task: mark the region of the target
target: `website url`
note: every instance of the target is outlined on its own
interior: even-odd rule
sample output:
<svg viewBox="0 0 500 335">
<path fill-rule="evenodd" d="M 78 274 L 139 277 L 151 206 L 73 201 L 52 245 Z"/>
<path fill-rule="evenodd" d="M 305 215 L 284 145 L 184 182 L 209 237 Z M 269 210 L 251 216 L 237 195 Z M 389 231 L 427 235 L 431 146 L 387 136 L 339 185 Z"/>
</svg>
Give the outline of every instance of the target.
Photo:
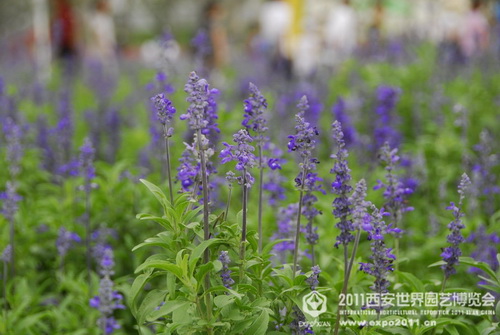
<svg viewBox="0 0 500 335">
<path fill-rule="evenodd" d="M 424 326 L 436 326 L 436 320 L 426 320 L 422 321 L 419 319 L 395 319 L 393 320 L 372 320 L 368 321 L 352 320 L 340 320 L 340 326 L 344 327 L 347 326 L 353 326 L 364 327 L 369 326 L 371 327 L 376 326 L 384 328 L 387 327 L 410 327 L 423 325 Z"/>
</svg>

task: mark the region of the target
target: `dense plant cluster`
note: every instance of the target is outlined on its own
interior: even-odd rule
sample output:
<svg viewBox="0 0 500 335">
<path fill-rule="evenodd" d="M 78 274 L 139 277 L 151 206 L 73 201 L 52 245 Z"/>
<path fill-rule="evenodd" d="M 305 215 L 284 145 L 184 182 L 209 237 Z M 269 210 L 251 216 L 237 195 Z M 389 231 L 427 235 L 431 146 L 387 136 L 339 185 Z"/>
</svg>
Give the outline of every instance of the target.
<svg viewBox="0 0 500 335">
<path fill-rule="evenodd" d="M 0 170 L 2 292 L 0 334 L 357 334 L 498 334 L 498 316 L 457 314 L 453 316 L 425 314 L 423 306 L 412 306 L 420 323 L 403 326 L 382 327 L 369 321 L 403 320 L 403 314 L 384 314 L 388 311 L 404 311 L 410 307 L 383 304 L 378 298 L 387 294 L 480 292 L 498 299 L 500 292 L 498 251 L 500 222 L 499 173 L 498 155 L 494 143 L 498 142 L 500 79 L 497 73 L 469 72 L 467 81 L 436 70 L 433 58 L 424 58 L 398 67 L 379 62 L 361 67 L 348 61 L 336 74 L 308 83 L 297 81 L 287 85 L 263 78 L 245 78 L 242 73 L 226 82 L 179 69 L 168 74 L 141 69 L 133 73 L 86 81 L 74 73 L 62 73 L 47 85 L 33 85 L 0 78 L 1 160 L 5 169 Z M 356 305 L 340 303 L 347 293 L 370 294 L 371 298 Z M 303 296 L 316 307 L 326 304 L 320 315 L 311 314 L 304 305 Z M 443 304 L 430 310 L 453 310 Z M 357 321 L 357 325 L 341 324 L 345 320 Z M 364 315 L 352 311 L 374 311 Z"/>
</svg>

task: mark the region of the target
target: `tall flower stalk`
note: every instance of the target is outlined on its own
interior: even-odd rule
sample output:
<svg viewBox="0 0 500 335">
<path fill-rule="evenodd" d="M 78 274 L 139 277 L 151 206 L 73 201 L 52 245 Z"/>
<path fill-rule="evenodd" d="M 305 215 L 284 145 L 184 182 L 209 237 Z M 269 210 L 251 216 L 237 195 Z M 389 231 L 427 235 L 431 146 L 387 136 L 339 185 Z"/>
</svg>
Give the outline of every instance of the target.
<svg viewBox="0 0 500 335">
<path fill-rule="evenodd" d="M 84 220 L 86 234 L 85 239 L 87 274 L 89 286 L 90 288 L 91 278 L 91 223 L 90 212 L 91 210 L 90 195 L 92 187 L 92 181 L 95 177 L 95 170 L 93 162 L 94 160 L 95 151 L 90 140 L 86 138 L 83 145 L 80 149 L 80 173 L 84 180 L 83 188 L 85 195 L 85 211 Z"/>
<path fill-rule="evenodd" d="M 195 72 L 191 72 L 188 82 L 184 89 L 188 96 L 186 100 L 190 105 L 187 110 L 187 113 L 180 116 L 181 120 L 188 120 L 189 126 L 197 135 L 197 144 L 201 168 L 201 177 L 203 197 L 204 239 L 207 240 L 210 238 L 209 225 L 209 202 L 208 189 L 207 166 L 205 151 L 208 149 L 208 145 L 203 143 L 202 130 L 208 126 L 206 111 L 208 107 L 209 91 L 209 87 L 208 82 L 204 79 L 200 79 Z M 208 248 L 204 255 L 204 261 L 206 264 L 209 260 Z"/>
<path fill-rule="evenodd" d="M 171 101 L 165 97 L 162 93 L 155 96 L 151 99 L 154 103 L 157 114 L 157 120 L 161 123 L 163 130 L 164 143 L 165 155 L 165 159 L 169 189 L 170 202 L 173 204 L 174 197 L 173 196 L 173 187 L 171 173 L 170 158 L 169 139 L 173 134 L 173 128 L 169 126 L 172 122 L 173 116 L 176 112 L 176 110 Z"/>
<path fill-rule="evenodd" d="M 6 191 L 0 194 L 0 198 L 3 202 L 2 210 L 1 212 L 6 219 L 9 224 L 9 237 L 10 243 L 9 245 L 11 250 L 9 254 L 10 254 L 10 276 L 13 277 L 15 276 L 15 267 L 14 263 L 15 257 L 15 215 L 18 211 L 19 206 L 17 205 L 22 198 L 18 193 L 17 195 L 16 186 L 14 183 L 9 181 L 6 185 Z"/>
<path fill-rule="evenodd" d="M 236 161 L 237 163 L 235 168 L 237 171 L 241 171 L 241 176 L 235 178 L 242 187 L 243 196 L 242 223 L 242 230 L 240 250 L 240 258 L 241 262 L 240 271 L 240 281 L 243 277 L 243 265 L 245 258 L 247 223 L 247 215 L 248 189 L 254 184 L 254 177 L 250 174 L 249 170 L 253 167 L 257 165 L 257 159 L 253 152 L 255 148 L 249 144 L 254 141 L 246 129 L 241 129 L 233 136 L 233 140 L 237 145 L 231 145 L 225 142 L 222 144 L 226 147 L 220 152 L 221 163 L 224 164 L 230 161 Z"/>
<path fill-rule="evenodd" d="M 337 152 L 331 156 L 336 161 L 330 172 L 335 174 L 335 179 L 332 183 L 332 191 L 337 195 L 332 204 L 333 208 L 333 216 L 340 220 L 335 226 L 342 232 L 337 236 L 335 246 L 337 249 L 342 243 L 344 251 L 344 283 L 347 283 L 348 257 L 348 244 L 354 240 L 352 233 L 354 229 L 352 223 L 349 217 L 351 214 L 351 203 L 349 198 L 352 188 L 349 183 L 351 178 L 347 160 L 348 152 L 345 148 L 344 136 L 340 122 L 336 121 L 332 124 L 332 131 L 333 137 L 337 146 Z"/>
<path fill-rule="evenodd" d="M 15 276 L 15 214 L 18 209 L 17 203 L 22 199 L 17 193 L 17 183 L 16 181 L 21 170 L 21 160 L 23 156 L 22 137 L 22 128 L 12 119 L 8 117 L 3 126 L 6 140 L 6 160 L 8 163 L 8 169 L 10 173 L 10 180 L 6 185 L 6 192 L 0 195 L 0 198 L 3 199 L 3 207 L 2 212 L 9 223 L 9 241 L 11 249 L 10 269 L 12 278 Z"/>
<path fill-rule="evenodd" d="M 221 251 L 219 255 L 218 259 L 222 264 L 222 268 L 220 272 L 220 276 L 224 287 L 231 289 L 233 284 L 234 284 L 234 281 L 231 277 L 231 270 L 229 269 L 229 265 L 231 261 L 228 254 L 228 251 Z"/>
<path fill-rule="evenodd" d="M 368 232 L 368 238 L 371 242 L 371 263 L 360 263 L 360 270 L 374 277 L 375 278 L 374 283 L 370 288 L 373 292 L 377 294 L 377 300 L 378 304 L 373 306 L 371 301 L 369 306 L 377 311 L 377 318 L 380 318 L 380 312 L 385 307 L 382 303 L 382 296 L 389 291 L 388 290 L 390 283 L 387 277 L 390 272 L 394 271 L 393 263 L 396 257 L 392 252 L 392 248 L 387 248 L 385 242 L 385 236 L 390 233 L 393 232 L 390 224 L 388 225 L 384 222 L 383 217 L 388 214 L 383 209 L 379 210 L 373 205 L 370 206 L 372 211 L 371 215 L 370 224 L 365 226 L 365 228 Z"/>
<path fill-rule="evenodd" d="M 12 260 L 12 247 L 9 243 L 5 248 L 2 253 L 0 259 L 2 261 L 3 265 L 3 276 L 2 280 L 3 296 L 4 302 L 3 311 L 3 315 L 5 322 L 5 328 L 8 332 L 8 324 L 7 311 L 8 307 L 7 296 L 7 291 L 8 269 L 8 265 Z"/>
<path fill-rule="evenodd" d="M 441 256 L 446 264 L 442 265 L 442 268 L 444 272 L 444 277 L 442 285 L 442 291 L 444 290 L 446 282 L 450 276 L 456 273 L 455 265 L 459 264 L 459 258 L 462 254 L 459 245 L 466 240 L 462 235 L 461 230 L 466 227 L 462 222 L 461 218 L 465 215 L 462 211 L 463 201 L 465 198 L 466 193 L 471 184 L 469 177 L 464 173 L 458 186 L 459 202 L 457 205 L 453 202 L 445 209 L 453 211 L 454 220 L 447 226 L 451 233 L 447 237 L 447 242 L 451 245 L 442 250 Z"/>
<path fill-rule="evenodd" d="M 244 101 L 244 119 L 242 124 L 249 132 L 252 131 L 255 133 L 254 138 L 256 141 L 256 145 L 258 153 L 259 180 L 258 217 L 258 237 L 259 235 L 258 248 L 260 254 L 262 250 L 263 241 L 262 224 L 263 188 L 263 177 L 265 164 L 263 158 L 263 147 L 268 138 L 265 135 L 268 129 L 267 124 L 267 120 L 263 117 L 268 105 L 266 100 L 255 84 L 251 83 L 249 85 L 250 94 L 249 98 Z"/>
<path fill-rule="evenodd" d="M 313 223 L 316 216 L 320 215 L 323 213 L 314 206 L 318 199 L 313 192 L 318 191 L 325 195 L 327 193 L 322 189 L 322 185 L 318 182 L 323 182 L 323 179 L 318 177 L 317 173 L 309 173 L 306 178 L 306 183 L 307 189 L 304 195 L 303 200 L 303 205 L 302 214 L 307 220 L 305 231 L 306 235 L 306 239 L 309 244 L 310 248 L 311 262 L 313 266 L 317 265 L 316 262 L 315 251 L 314 246 L 318 243 L 319 236 L 317 233 L 317 227 L 314 227 Z"/>
<path fill-rule="evenodd" d="M 90 306 L 99 310 L 101 315 L 97 322 L 98 325 L 101 330 L 103 335 L 111 334 L 115 329 L 119 329 L 120 327 L 113 316 L 113 311 L 117 309 L 125 309 L 125 307 L 122 303 L 123 296 L 116 291 L 113 290 L 114 286 L 111 277 L 114 273 L 113 269 L 114 265 L 114 260 L 112 248 L 106 248 L 100 264 L 102 277 L 100 281 L 99 293 L 100 294 L 90 299 Z"/>
<path fill-rule="evenodd" d="M 352 205 L 352 224 L 353 228 L 356 232 L 353 249 L 345 273 L 345 278 L 341 292 L 344 296 L 347 294 L 348 284 L 353 265 L 360 239 L 362 229 L 370 230 L 371 218 L 367 210 L 371 203 L 365 200 L 366 196 L 367 188 L 365 180 L 361 179 L 357 184 L 352 195 L 349 200 Z M 334 334 L 338 334 L 340 315 L 343 307 L 339 304 L 337 308 L 337 313 Z"/>
<path fill-rule="evenodd" d="M 400 159 L 397 148 L 391 148 L 387 141 L 380 150 L 380 160 L 383 165 L 385 165 L 386 175 L 385 174 L 386 179 L 385 184 L 379 180 L 373 190 L 384 189 L 383 195 L 386 201 L 383 208 L 390 214 L 391 222 L 394 227 L 393 231 L 395 234 L 395 252 L 396 258 L 399 258 L 399 240 L 402 230 L 399 228 L 403 213 L 413 210 L 413 207 L 407 206 L 407 197 L 413 193 L 412 189 L 405 186 L 401 181 L 396 174 L 397 167 L 400 163 Z M 396 272 L 399 267 L 398 263 L 396 263 Z"/>
<path fill-rule="evenodd" d="M 209 126 L 209 116 L 207 112 L 209 107 L 210 91 L 208 82 L 204 79 L 200 79 L 195 72 L 191 72 L 188 81 L 183 90 L 189 95 L 186 99 L 190 104 L 185 114 L 180 116 L 181 120 L 188 120 L 189 126 L 197 135 L 197 143 L 201 169 L 201 178 L 203 197 L 203 217 L 204 241 L 210 240 L 209 214 L 210 214 L 208 188 L 207 159 L 205 154 L 208 149 L 208 141 L 203 141 L 204 136 L 201 131 Z M 211 301 L 210 294 L 205 294 L 205 302 L 207 310 L 208 319 L 211 319 Z M 210 256 L 208 248 L 204 252 L 203 261 L 205 264 L 209 262 Z M 208 290 L 210 287 L 210 279 L 207 273 L 204 278 L 205 289 Z M 208 333 L 212 334 L 212 328 L 208 328 Z"/>
<path fill-rule="evenodd" d="M 61 227 L 59 231 L 58 237 L 56 241 L 56 246 L 58 253 L 60 257 L 60 262 L 59 266 L 61 273 L 64 268 L 64 261 L 66 256 L 68 252 L 73 246 L 75 242 L 80 244 L 81 238 L 77 233 L 66 230 L 64 227 Z"/>
<path fill-rule="evenodd" d="M 318 130 L 305 120 L 304 115 L 309 108 L 307 97 L 303 96 L 300 100 L 297 106 L 299 110 L 295 117 L 296 127 L 295 125 L 296 134 L 288 136 L 289 139 L 288 146 L 289 151 L 296 151 L 299 155 L 301 162 L 299 163 L 300 171 L 298 175 L 295 179 L 296 186 L 299 191 L 299 199 L 296 230 L 295 234 L 295 238 L 293 264 L 293 278 L 296 274 L 298 258 L 300 232 L 301 224 L 300 224 L 302 212 L 302 208 L 304 192 L 307 191 L 306 179 L 309 173 L 316 169 L 316 164 L 320 162 L 316 158 L 312 157 L 312 151 L 314 150 L 316 143 L 315 137 L 319 135 Z"/>
</svg>

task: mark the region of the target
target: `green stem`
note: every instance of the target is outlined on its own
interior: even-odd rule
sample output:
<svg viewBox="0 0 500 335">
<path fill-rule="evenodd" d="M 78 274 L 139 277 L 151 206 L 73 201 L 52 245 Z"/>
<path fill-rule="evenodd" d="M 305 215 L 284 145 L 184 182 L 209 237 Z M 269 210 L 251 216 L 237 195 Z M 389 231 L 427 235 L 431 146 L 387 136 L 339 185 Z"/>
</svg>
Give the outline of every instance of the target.
<svg viewBox="0 0 500 335">
<path fill-rule="evenodd" d="M 231 199 L 232 193 L 232 186 L 229 186 L 228 201 L 227 199 L 226 211 L 224 217 L 224 221 L 227 221 L 227 218 L 230 206 Z"/>
<path fill-rule="evenodd" d="M 202 178 L 203 206 L 203 220 L 204 236 L 204 240 L 208 240 L 210 238 L 209 215 L 208 183 L 207 175 L 206 170 L 206 163 L 205 152 L 202 146 L 201 140 L 202 138 L 201 129 L 197 129 L 197 133 L 198 151 L 199 149 L 201 168 Z M 207 319 L 211 319 L 211 308 L 210 295 L 207 294 L 205 300 L 206 300 L 207 314 Z M 207 248 L 204 252 L 203 262 L 204 264 L 208 263 L 210 258 L 209 249 Z M 204 278 L 205 286 L 205 290 L 208 290 L 210 287 L 210 278 L 207 273 Z"/>
<path fill-rule="evenodd" d="M 169 187 L 169 193 L 171 205 L 173 206 L 174 202 L 172 180 L 171 174 L 170 157 L 169 143 L 169 139 L 167 135 L 168 130 L 166 125 L 164 125 L 165 146 L 166 158 L 165 156 L 166 163 L 167 175 Z"/>
<path fill-rule="evenodd" d="M 341 294 L 346 295 L 347 293 L 348 283 L 352 269 L 355 257 L 360 240 L 361 231 L 359 228 L 356 235 L 352 253 L 348 263 L 347 268 L 345 272 L 345 274 L 343 286 Z M 334 335 L 337 335 L 339 330 L 340 322 L 339 324 L 340 318 L 340 313 L 343 309 L 343 306 L 337 305 L 337 311 L 336 322 L 335 326 Z"/>
<path fill-rule="evenodd" d="M 86 256 L 87 278 L 89 290 L 89 296 L 92 296 L 91 267 L 91 247 L 90 243 L 91 235 L 91 231 L 90 212 L 91 208 L 90 199 L 89 180 L 86 181 L 85 200 L 85 224 L 86 238 L 85 240 Z"/>
<path fill-rule="evenodd" d="M 7 285 L 8 273 L 8 269 L 7 262 L 3 260 L 3 290 L 4 306 L 3 312 L 5 323 L 5 328 L 6 334 L 8 331 L 8 324 L 7 311 L 8 307 L 7 296 Z"/>
<path fill-rule="evenodd" d="M 10 264 L 11 278 L 15 278 L 15 249 L 16 251 L 15 244 L 15 225 L 14 218 L 12 218 L 9 222 L 10 226 L 9 227 L 9 235 L 11 250 Z"/>
<path fill-rule="evenodd" d="M 295 278 L 297 269 L 298 255 L 299 246 L 300 228 L 301 215 L 302 205 L 303 195 L 303 191 L 301 188 L 299 196 L 299 203 L 297 219 L 297 223 L 295 235 L 294 253 L 293 264 L 293 279 Z"/>
<path fill-rule="evenodd" d="M 240 258 L 241 262 L 240 267 L 240 282 L 244 281 L 243 280 L 244 270 L 244 266 L 246 247 L 247 220 L 247 190 L 246 169 L 243 169 L 242 174 L 243 172 L 243 199 L 242 204 L 243 202 L 242 215 L 242 231 L 240 249 Z"/>
<path fill-rule="evenodd" d="M 259 238 L 258 243 L 258 248 L 259 254 L 262 254 L 263 244 L 262 220 L 263 188 L 263 172 L 264 172 L 262 159 L 263 161 L 262 152 L 262 146 L 260 145 L 258 146 L 259 152 L 259 166 L 260 170 L 259 181 L 259 188 L 258 211 L 258 234 Z"/>
<path fill-rule="evenodd" d="M 297 268 L 298 256 L 300 236 L 300 226 L 302 206 L 303 199 L 304 187 L 305 178 L 307 174 L 307 169 L 303 168 L 300 188 L 299 199 L 299 204 L 297 218 L 297 223 L 295 235 L 294 253 L 293 262 L 293 270 L 292 279 L 294 279 L 296 275 Z M 303 167 L 305 164 L 305 160 L 302 164 Z"/>
</svg>

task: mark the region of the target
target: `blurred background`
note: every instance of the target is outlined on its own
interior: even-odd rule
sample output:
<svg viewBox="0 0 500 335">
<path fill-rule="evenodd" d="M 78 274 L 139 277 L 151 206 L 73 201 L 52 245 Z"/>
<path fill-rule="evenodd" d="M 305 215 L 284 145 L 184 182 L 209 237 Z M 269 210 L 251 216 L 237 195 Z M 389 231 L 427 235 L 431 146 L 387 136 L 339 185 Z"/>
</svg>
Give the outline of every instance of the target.
<svg viewBox="0 0 500 335">
<path fill-rule="evenodd" d="M 249 68 L 255 76 L 272 70 L 288 79 L 313 77 L 325 69 L 333 69 L 347 59 L 403 61 L 411 56 L 411 48 L 422 43 L 431 44 L 438 48 L 441 60 L 446 64 L 466 64 L 487 55 L 489 60 L 494 62 L 500 58 L 500 0 L 482 1 L 458 0 L 275 0 L 210 1 L 190 0 L 116 0 L 82 1 L 60 0 L 17 0 L 0 2 L 0 38 L 2 69 L 4 77 L 14 63 L 32 64 L 40 81 L 50 80 L 52 62 L 60 60 L 78 68 L 79 64 L 98 62 L 111 73 L 116 72 L 121 62 L 140 62 L 151 67 L 175 70 L 186 66 L 202 71 L 220 73 L 222 69 L 236 66 L 240 69 Z"/>
</svg>

